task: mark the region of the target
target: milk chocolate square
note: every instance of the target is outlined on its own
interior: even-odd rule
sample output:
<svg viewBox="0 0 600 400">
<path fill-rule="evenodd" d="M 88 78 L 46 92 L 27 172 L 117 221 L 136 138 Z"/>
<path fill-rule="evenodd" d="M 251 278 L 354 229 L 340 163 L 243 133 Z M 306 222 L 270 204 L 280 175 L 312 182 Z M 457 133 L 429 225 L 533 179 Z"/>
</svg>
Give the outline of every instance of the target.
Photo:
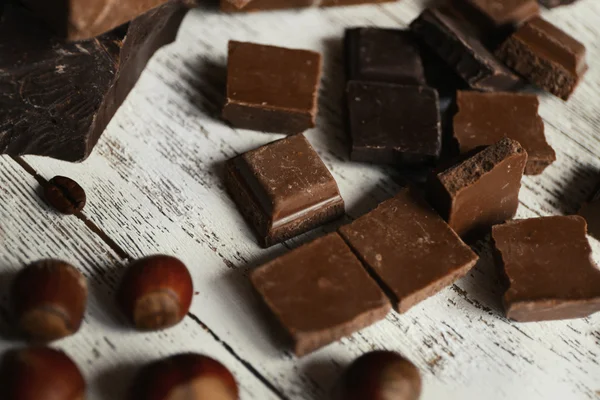
<svg viewBox="0 0 600 400">
<path fill-rule="evenodd" d="M 301 133 L 266 145 L 241 155 L 228 161 L 226 167 L 226 185 L 231 195 L 242 213 L 255 230 L 260 244 L 267 247 L 305 232 L 344 215 L 344 203 L 335 180 L 319 156 Z"/>
<path fill-rule="evenodd" d="M 270 132 L 297 134 L 315 126 L 315 121 L 317 110 L 317 101 L 321 71 L 321 55 L 313 51 L 291 49 L 244 42 L 229 41 L 229 50 L 226 104 L 223 110 L 223 117 L 235 127 Z"/>
<path fill-rule="evenodd" d="M 429 187 L 429 199 L 431 203 L 454 230 L 463 238 L 488 232 L 493 225 L 503 222 L 514 217 L 518 206 L 518 196 L 521 185 L 521 180 L 527 160 L 527 153 L 516 140 L 505 138 L 495 144 L 488 147 L 469 158 L 450 168 L 434 176 Z"/>
<path fill-rule="evenodd" d="M 457 95 L 457 102 L 458 112 L 454 118 L 454 136 L 459 145 L 461 153 L 465 154 L 479 148 L 494 144 L 503 138 L 508 137 L 519 142 L 527 152 L 528 158 L 525 174 L 534 175 L 542 173 L 545 168 L 557 159 L 554 151 L 547 142 L 544 133 L 544 123 L 538 113 L 539 101 L 537 96 L 533 94 L 500 92 L 486 93 L 471 91 L 459 91 Z"/>
<path fill-rule="evenodd" d="M 339 232 L 358 256 L 373 272 L 393 296 L 395 301 L 395 308 L 400 312 L 405 312 L 416 304 L 433 295 L 466 274 L 475 264 L 478 257 L 458 236 L 448 225 L 420 196 L 408 189 L 404 189 L 393 198 L 382 203 L 374 210 L 347 225 L 340 228 Z"/>
<path fill-rule="evenodd" d="M 260 267 L 251 273 L 251 281 L 271 311 L 289 334 L 293 341 L 295 355 L 302 356 L 351 334 L 384 318 L 391 308 L 389 301 L 382 291 L 365 270 L 356 256 L 337 233 L 331 233 L 292 251 Z"/>
<path fill-rule="evenodd" d="M 586 221 L 578 216 L 555 216 L 513 221 L 493 227 L 493 239 L 510 286 L 504 296 L 504 301 L 507 317 L 521 322 L 581 318 L 600 311 L 600 270 L 591 259 L 592 251 L 586 236 Z"/>
</svg>

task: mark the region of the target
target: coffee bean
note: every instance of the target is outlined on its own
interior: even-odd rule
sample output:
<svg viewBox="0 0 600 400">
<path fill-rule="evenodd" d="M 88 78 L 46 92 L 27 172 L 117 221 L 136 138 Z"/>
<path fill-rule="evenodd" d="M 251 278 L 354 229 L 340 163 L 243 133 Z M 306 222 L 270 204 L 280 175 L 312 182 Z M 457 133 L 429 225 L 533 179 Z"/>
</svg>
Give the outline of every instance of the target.
<svg viewBox="0 0 600 400">
<path fill-rule="evenodd" d="M 60 176 L 56 176 L 47 182 L 46 186 L 44 188 L 44 194 L 46 203 L 58 211 L 65 214 L 73 214 L 80 211 L 84 208 L 86 201 L 86 194 L 82 187 L 76 182 L 69 178 Z"/>
</svg>

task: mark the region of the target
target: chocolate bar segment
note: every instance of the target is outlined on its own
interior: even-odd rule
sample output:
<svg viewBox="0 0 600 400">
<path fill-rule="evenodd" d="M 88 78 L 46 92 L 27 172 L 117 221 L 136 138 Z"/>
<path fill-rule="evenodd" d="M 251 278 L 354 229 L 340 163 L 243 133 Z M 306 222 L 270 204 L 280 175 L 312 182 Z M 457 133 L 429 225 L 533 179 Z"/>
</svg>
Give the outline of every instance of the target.
<svg viewBox="0 0 600 400">
<path fill-rule="evenodd" d="M 334 179 L 316 152 L 303 135 L 299 134 L 269 144 L 241 155 L 229 161 L 226 167 L 226 183 L 228 190 L 244 216 L 254 228 L 261 245 L 267 247 L 310 230 L 322 224 L 342 216 L 344 212 L 344 203 Z"/>
<path fill-rule="evenodd" d="M 156 50 L 174 40 L 186 9 L 179 4 L 168 4 L 148 12 L 131 23 L 125 34 L 121 30 L 104 35 L 96 39 L 72 44 L 61 42 L 43 27 L 43 23 L 22 7 L 8 4 L 0 20 L 0 145 L 0 154 L 19 155 L 29 154 L 47 156 L 68 161 L 81 161 L 88 156 L 111 119 L 137 81 L 143 69 Z"/>
<path fill-rule="evenodd" d="M 521 185 L 521 180 L 527 160 L 527 153 L 518 142 L 508 138 L 504 138 L 497 143 L 488 147 L 469 158 L 450 168 L 436 175 L 430 183 L 429 192 L 429 201 L 446 220 L 452 229 L 463 238 L 471 238 L 477 235 L 488 233 L 491 227 L 514 217 L 518 206 L 518 196 Z"/>
<path fill-rule="evenodd" d="M 408 166 L 431 164 L 439 157 L 441 149 L 441 128 L 438 97 L 436 90 L 424 86 L 404 85 L 352 81 L 347 84 L 347 94 L 350 133 L 352 138 L 352 147 L 351 160 Z"/>
<path fill-rule="evenodd" d="M 232 0 L 220 0 L 220 6 L 222 11 L 227 12 L 250 12 L 272 10 L 311 7 L 321 7 L 342 6 L 346 6 L 373 3 L 382 3 L 395 1 L 397 0 L 255 0 L 245 1 L 246 5 L 239 7 L 232 3 Z"/>
<path fill-rule="evenodd" d="M 534 175 L 542 173 L 545 168 L 557 159 L 553 149 L 548 145 L 544 133 L 544 122 L 538 114 L 539 101 L 537 96 L 532 94 L 499 92 L 487 93 L 472 91 L 459 91 L 457 95 L 458 112 L 454 118 L 454 136 L 459 144 L 460 150 L 462 154 L 493 144 L 506 137 L 516 140 L 521 144 L 528 154 L 528 161 L 525 170 L 525 174 Z"/>
<path fill-rule="evenodd" d="M 292 251 L 260 267 L 251 273 L 251 281 L 265 303 L 293 340 L 295 355 L 303 356 L 385 318 L 391 307 L 389 301 L 381 290 L 365 270 L 351 250 L 337 233 L 331 233 Z"/>
<path fill-rule="evenodd" d="M 312 51 L 291 49 L 251 43 L 231 41 L 229 45 L 227 89 L 227 97 L 222 116 L 235 127 L 263 131 L 290 134 L 297 134 L 315 126 L 317 102 L 321 71 L 321 54 Z"/>
<path fill-rule="evenodd" d="M 496 53 L 506 64 L 532 83 L 566 101 L 572 94 L 580 80 L 587 71 L 588 67 L 585 59 L 586 51 L 585 46 L 549 22 L 537 16 L 524 24 L 509 38 L 503 43 Z"/>
<path fill-rule="evenodd" d="M 404 189 L 393 198 L 382 203 L 377 208 L 348 225 L 341 227 L 339 232 L 365 265 L 369 267 L 395 299 L 395 308 L 400 312 L 405 312 L 416 304 L 433 295 L 466 274 L 475 264 L 478 257 L 421 197 L 409 189 Z"/>
<path fill-rule="evenodd" d="M 513 221 L 500 225 L 494 226 L 492 231 L 493 239 L 510 286 L 504 296 L 504 301 L 507 317 L 522 322 L 566 319 L 586 317 L 600 310 L 600 270 L 591 259 L 592 251 L 586 236 L 586 221 L 578 216 L 555 216 Z"/>
<path fill-rule="evenodd" d="M 510 90 L 522 85 L 519 77 L 498 61 L 494 55 L 485 47 L 474 28 L 465 20 L 460 19 L 457 15 L 446 8 L 431 8 L 426 10 L 410 24 L 411 30 L 449 65 L 453 68 L 460 77 L 465 80 L 471 88 L 484 91 Z"/>
<path fill-rule="evenodd" d="M 418 45 L 411 32 L 397 29 L 369 28 L 354 28 L 346 30 L 345 39 L 347 75 L 347 80 L 375 81 L 404 84 L 410 84 L 421 85 L 425 84 L 425 76 Z"/>
</svg>

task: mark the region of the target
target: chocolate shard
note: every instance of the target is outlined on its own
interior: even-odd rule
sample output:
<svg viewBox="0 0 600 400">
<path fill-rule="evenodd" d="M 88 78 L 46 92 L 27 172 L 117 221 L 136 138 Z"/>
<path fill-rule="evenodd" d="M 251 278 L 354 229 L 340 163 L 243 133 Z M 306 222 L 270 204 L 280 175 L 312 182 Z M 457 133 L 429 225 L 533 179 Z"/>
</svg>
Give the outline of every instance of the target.
<svg viewBox="0 0 600 400">
<path fill-rule="evenodd" d="M 291 251 L 251 272 L 251 281 L 265 303 L 290 336 L 294 344 L 294 351 L 297 356 L 303 356 L 372 324 L 384 318 L 391 308 L 389 300 L 365 270 L 356 256 L 337 233 L 332 233 Z"/>
<path fill-rule="evenodd" d="M 88 41 L 71 44 L 62 42 L 45 29 L 40 21 L 25 9 L 14 5 L 8 5 L 0 20 L 0 154 L 19 155 L 31 154 L 51 157 L 68 161 L 81 161 L 88 157 L 110 120 L 135 84 L 149 59 L 157 49 L 173 41 L 186 10 L 181 4 L 169 3 L 145 14 L 133 21 L 128 27 L 126 37 L 119 30 Z"/>
<path fill-rule="evenodd" d="M 566 319 L 586 317 L 600 310 L 600 270 L 591 259 L 592 250 L 586 236 L 586 221 L 578 216 L 554 216 L 522 220 L 510 221 L 505 224 L 494 226 L 492 231 L 493 239 L 510 286 L 504 296 L 504 301 L 507 317 L 522 322 Z"/>
<path fill-rule="evenodd" d="M 393 296 L 395 300 L 395 308 L 400 312 L 405 312 L 413 306 L 431 296 L 466 274 L 476 263 L 478 256 L 467 246 L 438 214 L 417 194 L 409 189 L 404 189 L 393 198 L 382 203 L 374 210 L 347 225 L 340 228 L 339 232 L 358 256 L 372 271 Z"/>
<path fill-rule="evenodd" d="M 488 233 L 491 227 L 514 217 L 518 206 L 518 195 L 521 185 L 521 180 L 527 160 L 527 153 L 516 140 L 505 138 L 495 144 L 488 147 L 469 158 L 450 168 L 435 175 L 430 183 L 428 196 L 431 203 L 454 230 L 463 238 L 471 238 L 477 235 Z"/>
<path fill-rule="evenodd" d="M 579 82 L 588 69 L 585 46 L 557 27 L 537 16 L 524 24 L 500 46 L 496 53 L 507 65 L 532 83 L 566 101 L 574 91 Z"/>
<path fill-rule="evenodd" d="M 540 4 L 547 8 L 553 8 L 561 6 L 568 5 L 575 3 L 575 2 L 579 0 L 539 0 Z"/>
<path fill-rule="evenodd" d="M 498 61 L 494 55 L 485 47 L 474 28 L 465 20 L 460 19 L 457 14 L 453 12 L 448 8 L 428 8 L 410 24 L 411 30 L 427 45 L 434 51 L 464 79 L 471 88 L 485 91 L 510 90 L 519 87 L 522 83 L 519 77 Z"/>
<path fill-rule="evenodd" d="M 271 10 L 297 8 L 312 7 L 321 7 L 344 6 L 365 4 L 372 3 L 382 3 L 395 1 L 397 0 L 248 0 L 242 0 L 238 2 L 239 4 L 246 3 L 240 7 L 235 4 L 236 0 L 221 0 L 220 3 L 221 10 L 225 12 L 250 12 Z"/>
<path fill-rule="evenodd" d="M 458 112 L 454 118 L 454 136 L 459 144 L 461 154 L 469 153 L 475 150 L 493 144 L 506 137 L 516 140 L 521 144 L 528 154 L 528 161 L 525 170 L 525 174 L 534 175 L 542 173 L 545 168 L 556 160 L 556 154 L 547 142 L 544 133 L 544 123 L 538 113 L 539 101 L 537 96 L 533 94 L 500 92 L 490 93 L 471 91 L 459 91 L 457 97 Z"/>
</svg>

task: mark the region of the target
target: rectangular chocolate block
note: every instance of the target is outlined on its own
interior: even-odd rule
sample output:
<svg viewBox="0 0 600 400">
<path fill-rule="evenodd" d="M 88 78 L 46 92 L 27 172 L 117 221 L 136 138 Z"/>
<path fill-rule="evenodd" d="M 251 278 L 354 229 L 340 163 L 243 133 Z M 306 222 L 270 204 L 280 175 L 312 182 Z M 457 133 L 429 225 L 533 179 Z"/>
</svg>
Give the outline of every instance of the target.
<svg viewBox="0 0 600 400">
<path fill-rule="evenodd" d="M 391 83 L 425 85 L 425 76 L 418 45 L 411 32 L 397 29 L 369 28 L 353 28 L 345 31 L 345 39 L 347 79 L 351 80 L 387 82 Z"/>
<path fill-rule="evenodd" d="M 347 86 L 346 94 L 348 104 L 349 128 L 352 139 L 352 147 L 351 160 L 359 161 L 407 166 L 431 164 L 439 157 L 441 149 L 441 128 L 438 97 L 436 90 L 424 86 L 404 85 L 350 81 Z"/>
<path fill-rule="evenodd" d="M 111 119 L 137 81 L 147 62 L 157 49 L 173 41 L 186 11 L 181 4 L 169 3 L 145 14 L 133 21 L 128 28 L 117 30 L 92 40 L 76 43 L 63 43 L 45 28 L 43 23 L 24 8 L 8 3 L 0 20 L 0 124 L 0 154 L 18 155 L 29 154 L 47 156 L 69 161 L 81 161 L 88 156 Z"/>
<path fill-rule="evenodd" d="M 339 232 L 358 256 L 372 271 L 393 296 L 396 310 L 405 312 L 416 304 L 435 294 L 464 275 L 475 265 L 478 257 L 422 198 L 409 189 L 404 189 L 393 198 L 382 203 L 374 210 L 347 225 L 340 228 Z"/>
<path fill-rule="evenodd" d="M 586 52 L 585 46 L 557 27 L 537 16 L 524 24 L 500 46 L 496 53 L 507 65 L 532 83 L 566 101 L 571 95 L 588 68 L 585 58 Z"/>
<path fill-rule="evenodd" d="M 555 152 L 547 143 L 544 133 L 544 123 L 538 113 L 539 101 L 537 96 L 533 94 L 497 92 L 493 93 L 485 93 L 473 91 L 459 91 L 457 97 L 458 112 L 454 118 L 454 136 L 458 143 L 462 154 L 468 153 L 479 148 L 494 144 L 503 138 L 508 137 L 519 142 L 528 154 L 528 161 L 525 170 L 525 174 L 534 175 L 542 173 L 545 168 L 556 160 Z"/>
<path fill-rule="evenodd" d="M 390 303 L 382 291 L 368 274 L 351 250 L 337 233 L 331 233 L 292 251 L 260 267 L 251 273 L 251 281 L 266 304 L 293 340 L 295 355 L 303 356 L 368 326 L 384 318 L 390 310 Z"/>
<path fill-rule="evenodd" d="M 231 123 L 234 127 L 248 129 L 289 134 L 297 134 L 315 126 L 315 121 L 317 110 L 317 101 L 321 72 L 321 54 L 312 51 L 291 49 L 245 42 L 229 41 L 227 89 L 227 97 L 223 112 L 223 118 Z"/>
<path fill-rule="evenodd" d="M 225 12 L 250 12 L 271 10 L 297 8 L 312 7 L 320 7 L 343 6 L 358 5 L 362 4 L 391 2 L 397 0 L 254 0 L 246 1 L 244 6 L 238 7 L 232 3 L 232 0 L 220 0 L 221 10 Z"/>
<path fill-rule="evenodd" d="M 303 135 L 299 134 L 266 145 L 243 154 L 227 162 L 225 183 L 231 195 L 242 213 L 255 230 L 260 244 L 267 247 L 298 235 L 344 215 L 344 202 L 334 179 L 321 159 Z"/>
<path fill-rule="evenodd" d="M 487 233 L 492 226 L 510 219 L 515 215 L 518 205 L 518 196 L 521 185 L 521 180 L 527 160 L 527 153 L 518 142 L 508 138 L 504 138 L 495 144 L 488 147 L 469 158 L 450 168 L 438 174 L 433 178 L 429 188 L 429 201 L 457 234 L 464 238 L 468 238 L 478 234 Z"/>
<path fill-rule="evenodd" d="M 586 317 L 600 310 L 600 270 L 591 259 L 592 251 L 586 236 L 586 221 L 578 216 L 555 216 L 513 221 L 493 227 L 493 240 L 510 287 L 503 296 L 507 317 L 520 322 L 568 319 Z"/>
<path fill-rule="evenodd" d="M 456 72 L 471 88 L 484 91 L 509 90 L 519 87 L 522 83 L 518 76 L 498 61 L 494 55 L 484 46 L 475 29 L 447 8 L 431 8 L 426 10 L 416 19 L 410 25 L 412 31 L 449 65 L 453 68 Z"/>
<path fill-rule="evenodd" d="M 541 4 L 547 8 L 553 8 L 561 6 L 568 5 L 575 3 L 578 0 L 539 0 L 540 4 Z"/>
</svg>

